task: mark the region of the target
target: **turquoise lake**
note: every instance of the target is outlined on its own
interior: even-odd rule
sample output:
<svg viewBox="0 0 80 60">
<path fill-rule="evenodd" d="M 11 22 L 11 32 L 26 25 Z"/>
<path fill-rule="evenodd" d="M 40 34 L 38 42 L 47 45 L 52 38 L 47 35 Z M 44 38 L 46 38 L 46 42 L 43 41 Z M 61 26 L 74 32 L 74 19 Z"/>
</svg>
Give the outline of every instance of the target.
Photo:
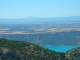
<svg viewBox="0 0 80 60">
<path fill-rule="evenodd" d="M 74 48 L 77 48 L 79 46 L 44 46 L 42 47 L 46 48 L 50 50 L 53 50 L 57 52 L 66 52 Z"/>
</svg>

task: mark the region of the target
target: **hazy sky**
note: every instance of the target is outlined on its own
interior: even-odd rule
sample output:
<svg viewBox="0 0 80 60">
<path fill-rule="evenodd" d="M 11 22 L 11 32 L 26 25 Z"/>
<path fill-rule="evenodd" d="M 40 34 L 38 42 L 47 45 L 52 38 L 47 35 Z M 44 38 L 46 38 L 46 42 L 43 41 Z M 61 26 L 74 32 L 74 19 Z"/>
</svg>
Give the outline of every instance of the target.
<svg viewBox="0 0 80 60">
<path fill-rule="evenodd" d="M 44 17 L 42 18 L 47 17 L 56 17 L 71 16 L 80 16 L 80 0 L 0 0 L 0 18 L 18 18 L 33 17 Z"/>
</svg>

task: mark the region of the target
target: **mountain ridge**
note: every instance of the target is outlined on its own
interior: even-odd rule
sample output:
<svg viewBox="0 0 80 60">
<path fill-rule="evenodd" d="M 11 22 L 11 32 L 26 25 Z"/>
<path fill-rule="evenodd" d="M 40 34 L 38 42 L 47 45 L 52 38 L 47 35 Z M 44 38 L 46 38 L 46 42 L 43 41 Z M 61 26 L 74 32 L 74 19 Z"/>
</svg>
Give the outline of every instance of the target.
<svg viewBox="0 0 80 60">
<path fill-rule="evenodd" d="M 16 23 L 20 22 L 18 23 L 22 22 L 20 23 L 25 22 L 80 22 L 80 16 L 71 16 L 67 17 L 58 17 L 46 18 L 34 18 L 36 17 L 32 18 L 28 17 L 30 18 L 22 18 L 14 19 L 10 19 L 6 18 L 8 19 L 4 18 L 0 18 L 0 22 L 4 23 L 8 22 L 9 24 L 9 22 L 13 23 L 17 22 Z M 2 20 L 2 21 L 1 22 L 1 20 Z"/>
</svg>

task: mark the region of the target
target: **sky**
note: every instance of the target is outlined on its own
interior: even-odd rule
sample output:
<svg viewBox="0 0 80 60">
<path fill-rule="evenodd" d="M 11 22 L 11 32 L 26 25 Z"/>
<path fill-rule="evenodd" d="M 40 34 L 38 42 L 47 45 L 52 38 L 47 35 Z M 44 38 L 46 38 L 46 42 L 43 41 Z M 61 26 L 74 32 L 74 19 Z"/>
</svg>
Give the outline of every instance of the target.
<svg viewBox="0 0 80 60">
<path fill-rule="evenodd" d="M 17 18 L 21 18 L 34 17 L 44 18 L 57 17 L 73 16 L 80 16 L 80 0 L 0 0 L 0 18 L 15 18 L 13 19 Z"/>
</svg>

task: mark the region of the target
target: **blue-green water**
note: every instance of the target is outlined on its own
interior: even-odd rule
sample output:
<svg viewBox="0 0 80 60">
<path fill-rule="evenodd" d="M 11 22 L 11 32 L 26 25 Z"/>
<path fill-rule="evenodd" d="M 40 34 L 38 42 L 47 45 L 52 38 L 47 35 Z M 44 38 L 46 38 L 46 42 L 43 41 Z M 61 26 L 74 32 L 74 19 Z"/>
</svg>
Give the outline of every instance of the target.
<svg viewBox="0 0 80 60">
<path fill-rule="evenodd" d="M 43 47 L 48 49 L 51 50 L 58 52 L 66 52 L 74 48 L 77 48 L 79 46 L 43 46 Z"/>
</svg>

